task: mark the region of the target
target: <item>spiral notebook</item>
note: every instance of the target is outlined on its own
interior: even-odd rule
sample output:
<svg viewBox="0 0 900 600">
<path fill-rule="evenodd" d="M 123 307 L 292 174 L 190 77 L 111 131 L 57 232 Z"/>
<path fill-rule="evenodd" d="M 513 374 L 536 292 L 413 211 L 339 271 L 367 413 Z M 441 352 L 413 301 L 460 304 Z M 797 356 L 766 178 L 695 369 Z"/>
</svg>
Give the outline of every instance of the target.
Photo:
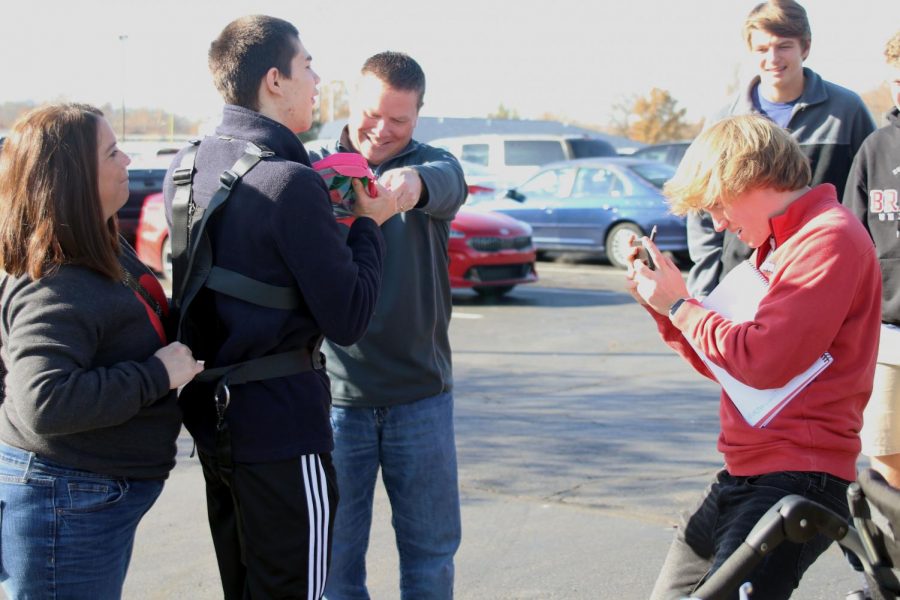
<svg viewBox="0 0 900 600">
<path fill-rule="evenodd" d="M 768 389 L 755 389 L 737 380 L 724 369 L 710 361 L 695 345 L 695 351 L 710 369 L 747 422 L 754 427 L 764 427 L 801 391 L 808 385 L 827 367 L 833 362 L 833 357 L 827 352 L 783 387 Z M 754 319 L 760 302 L 768 290 L 768 280 L 750 261 L 744 261 L 727 274 L 720 284 L 701 302 L 704 306 L 735 322 L 745 322 Z"/>
</svg>

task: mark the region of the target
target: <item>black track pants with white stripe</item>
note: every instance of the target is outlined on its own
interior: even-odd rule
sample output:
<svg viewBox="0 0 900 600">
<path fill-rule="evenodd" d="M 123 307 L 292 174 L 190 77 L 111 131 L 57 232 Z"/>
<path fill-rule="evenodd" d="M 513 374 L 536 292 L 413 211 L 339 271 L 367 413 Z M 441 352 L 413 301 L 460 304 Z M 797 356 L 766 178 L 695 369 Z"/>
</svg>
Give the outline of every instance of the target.
<svg viewBox="0 0 900 600">
<path fill-rule="evenodd" d="M 208 516 L 224 592 L 224 600 L 321 599 L 330 561 L 332 529 L 338 500 L 335 472 L 330 454 L 306 455 L 294 459 L 268 463 L 234 464 L 231 473 L 223 472 L 214 457 L 200 453 L 206 485 Z"/>
</svg>

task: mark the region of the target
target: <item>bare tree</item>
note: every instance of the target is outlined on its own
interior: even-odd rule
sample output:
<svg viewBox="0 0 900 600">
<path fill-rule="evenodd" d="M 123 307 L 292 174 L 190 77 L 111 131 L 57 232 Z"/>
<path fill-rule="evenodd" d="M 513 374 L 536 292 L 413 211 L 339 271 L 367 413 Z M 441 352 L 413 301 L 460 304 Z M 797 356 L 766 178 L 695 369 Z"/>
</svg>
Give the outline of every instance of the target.
<svg viewBox="0 0 900 600">
<path fill-rule="evenodd" d="M 320 122 L 324 122 L 335 121 L 349 117 L 349 95 L 347 86 L 343 80 L 333 80 L 321 86 L 319 97 L 320 101 L 315 110 L 314 119 Z"/>
<path fill-rule="evenodd" d="M 632 118 L 632 110 L 638 99 L 637 95 L 633 94 L 631 95 L 622 97 L 612 105 L 609 123 L 606 129 L 609 133 L 625 137 L 629 136 L 629 129 Z"/>
</svg>

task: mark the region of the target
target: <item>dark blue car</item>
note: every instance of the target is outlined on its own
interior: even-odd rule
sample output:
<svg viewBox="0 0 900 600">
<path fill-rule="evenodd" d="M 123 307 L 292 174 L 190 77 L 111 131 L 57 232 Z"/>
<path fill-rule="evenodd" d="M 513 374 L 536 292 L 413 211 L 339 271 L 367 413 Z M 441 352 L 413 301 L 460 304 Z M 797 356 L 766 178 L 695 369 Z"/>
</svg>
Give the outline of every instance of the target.
<svg viewBox="0 0 900 600">
<path fill-rule="evenodd" d="M 673 166 L 659 162 L 625 157 L 580 159 L 549 164 L 522 185 L 501 197 L 478 203 L 476 207 L 503 213 L 530 224 L 533 229 L 533 239 L 539 251 L 600 253 L 617 267 L 625 268 L 630 234 L 647 235 L 653 227 L 657 227 L 656 243 L 661 250 L 672 252 L 678 260 L 687 260 L 687 244 L 685 220 L 670 213 L 660 188 L 676 172 Z"/>
</svg>

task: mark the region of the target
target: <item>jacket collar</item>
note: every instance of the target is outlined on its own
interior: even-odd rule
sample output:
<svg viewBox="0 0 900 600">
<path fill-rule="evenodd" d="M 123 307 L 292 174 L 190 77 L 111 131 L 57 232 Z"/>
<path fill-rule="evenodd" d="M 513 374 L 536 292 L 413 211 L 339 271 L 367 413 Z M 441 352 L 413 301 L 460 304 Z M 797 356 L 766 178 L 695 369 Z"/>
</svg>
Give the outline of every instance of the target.
<svg viewBox="0 0 900 600">
<path fill-rule="evenodd" d="M 309 157 L 305 148 L 297 136 L 284 125 L 257 112 L 240 106 L 228 104 L 224 106 L 222 121 L 215 131 L 216 135 L 231 137 L 237 139 L 250 141 L 266 147 L 281 158 L 309 166 L 310 162 Z"/>
<path fill-rule="evenodd" d="M 809 106 L 826 102 L 829 96 L 823 80 L 819 75 L 807 67 L 803 67 L 804 81 L 804 88 L 802 93 L 794 107 L 794 113 Z M 753 112 L 757 112 L 753 104 L 752 97 L 753 89 L 760 83 L 761 79 L 758 75 L 751 80 L 738 100 L 738 107 L 743 114 Z"/>
<path fill-rule="evenodd" d="M 834 185 L 827 183 L 816 186 L 792 202 L 784 212 L 770 219 L 771 230 L 776 242 L 776 247 L 780 247 L 783 243 L 798 231 L 808 220 L 812 216 L 821 212 L 823 204 L 838 203 L 836 189 Z"/>
</svg>

